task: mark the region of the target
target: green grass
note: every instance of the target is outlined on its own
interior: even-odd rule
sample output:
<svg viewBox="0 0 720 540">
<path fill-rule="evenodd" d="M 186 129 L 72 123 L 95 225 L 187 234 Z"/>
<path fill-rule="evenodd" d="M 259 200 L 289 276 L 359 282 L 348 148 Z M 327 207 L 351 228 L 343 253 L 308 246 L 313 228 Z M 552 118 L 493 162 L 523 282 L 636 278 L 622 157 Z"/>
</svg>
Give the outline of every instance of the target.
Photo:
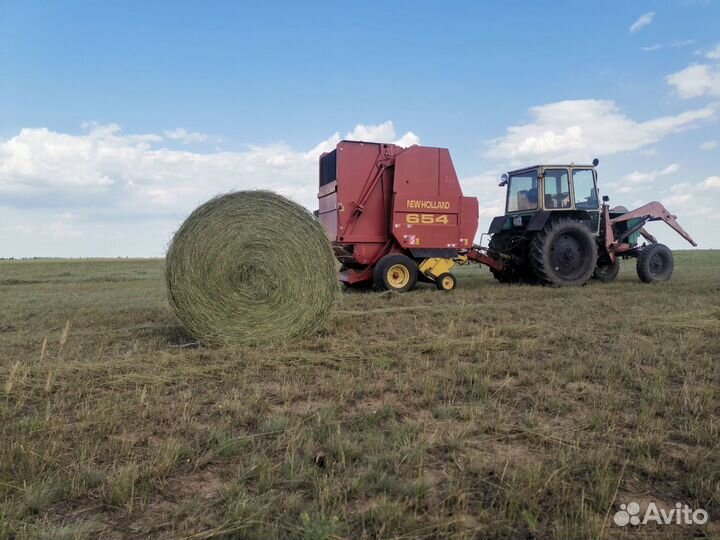
<svg viewBox="0 0 720 540">
<path fill-rule="evenodd" d="M 718 537 L 720 528 L 720 252 L 677 252 L 675 274 L 669 284 L 640 284 L 630 260 L 616 283 L 572 289 L 498 285 L 478 267 L 459 268 L 458 289 L 444 294 L 426 285 L 408 294 L 344 293 L 324 334 L 301 341 L 260 348 L 212 349 L 184 346 L 192 341 L 172 317 L 165 299 L 161 260 L 0 261 L 0 538 L 475 538 Z M 703 527 L 647 526 L 639 531 L 616 528 L 611 517 L 621 503 L 636 500 L 669 506 L 679 501 L 709 511 L 710 522 Z"/>
</svg>

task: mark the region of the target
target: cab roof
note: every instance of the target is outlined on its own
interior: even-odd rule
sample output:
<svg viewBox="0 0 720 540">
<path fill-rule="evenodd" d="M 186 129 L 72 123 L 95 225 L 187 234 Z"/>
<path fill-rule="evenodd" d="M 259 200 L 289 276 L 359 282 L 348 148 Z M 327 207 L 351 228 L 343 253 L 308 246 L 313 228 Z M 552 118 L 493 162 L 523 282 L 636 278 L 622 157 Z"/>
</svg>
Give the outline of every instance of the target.
<svg viewBox="0 0 720 540">
<path fill-rule="evenodd" d="M 507 174 L 511 175 L 517 173 L 540 168 L 550 169 L 551 168 L 571 168 L 594 169 L 595 166 L 591 164 L 581 164 L 572 163 L 568 164 L 541 164 L 530 166 L 520 168 L 509 171 Z"/>
</svg>

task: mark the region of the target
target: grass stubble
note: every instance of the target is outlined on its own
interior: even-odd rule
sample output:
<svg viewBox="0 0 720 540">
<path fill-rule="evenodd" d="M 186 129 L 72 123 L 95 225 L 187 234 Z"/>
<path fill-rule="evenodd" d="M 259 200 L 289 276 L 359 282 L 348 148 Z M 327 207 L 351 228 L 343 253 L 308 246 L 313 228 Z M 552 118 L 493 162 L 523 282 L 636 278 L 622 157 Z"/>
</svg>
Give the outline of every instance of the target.
<svg viewBox="0 0 720 540">
<path fill-rule="evenodd" d="M 323 332 L 299 341 L 251 347 L 196 348 L 167 306 L 161 260 L 0 261 L 0 538 L 461 538 L 720 537 L 720 366 L 720 253 L 678 252 L 675 277 L 664 285 L 642 285 L 629 263 L 615 283 L 572 289 L 498 285 L 478 267 L 460 268 L 458 289 L 443 294 L 428 286 L 406 294 L 343 294 Z M 704 526 L 654 526 L 620 529 L 611 522 L 619 503 L 632 501 L 670 506 L 679 501 L 708 511 L 711 520 Z"/>
</svg>

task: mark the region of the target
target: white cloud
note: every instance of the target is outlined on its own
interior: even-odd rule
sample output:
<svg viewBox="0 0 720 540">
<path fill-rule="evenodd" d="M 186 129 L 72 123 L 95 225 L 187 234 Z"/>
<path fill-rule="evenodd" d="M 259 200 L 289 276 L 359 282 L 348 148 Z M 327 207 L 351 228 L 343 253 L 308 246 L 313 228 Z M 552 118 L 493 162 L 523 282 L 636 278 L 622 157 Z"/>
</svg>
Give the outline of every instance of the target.
<svg viewBox="0 0 720 540">
<path fill-rule="evenodd" d="M 306 159 L 317 160 L 322 153 L 331 151 L 341 139 L 364 141 L 379 142 L 397 144 L 398 146 L 407 147 L 421 143 L 419 137 L 412 132 L 407 132 L 400 137 L 396 139 L 396 132 L 392 121 L 388 121 L 377 125 L 369 125 L 359 124 L 351 131 L 347 133 L 341 138 L 338 131 L 325 141 L 324 140 L 304 155 Z"/>
<path fill-rule="evenodd" d="M 46 231 L 40 231 L 50 235 L 52 239 L 57 240 L 69 238 L 72 239 L 76 239 L 83 238 L 84 235 L 82 231 L 72 225 L 62 221 L 52 221 L 49 225 Z"/>
<path fill-rule="evenodd" d="M 681 207 L 687 204 L 693 197 L 693 195 L 688 193 L 683 194 L 678 194 L 670 195 L 663 197 L 662 201 L 664 205 L 670 208 L 674 206 L 677 207 Z"/>
<path fill-rule="evenodd" d="M 678 220 L 683 227 L 698 243 L 701 248 L 716 248 L 720 245 L 717 240 L 720 236 L 720 215 L 717 211 L 720 200 L 720 176 L 710 176 L 702 180 L 694 180 L 677 183 L 665 189 L 658 189 L 653 186 L 653 195 L 665 205 L 670 212 L 678 216 Z M 687 248 L 687 244 L 679 237 L 662 224 L 653 225 L 657 230 L 657 237 L 664 243 L 668 243 L 671 247 L 681 249 Z"/>
<path fill-rule="evenodd" d="M 706 58 L 714 60 L 720 60 L 720 44 L 719 44 L 709 51 L 706 52 L 705 55 Z"/>
<path fill-rule="evenodd" d="M 718 189 L 720 189 L 720 176 L 709 176 L 703 181 L 694 184 L 689 182 L 685 182 L 672 185 L 668 191 L 666 191 L 662 198 L 662 202 L 669 206 L 673 205 L 680 208 L 683 212 L 691 216 L 697 216 L 696 210 L 705 208 L 698 205 L 705 204 L 714 205 L 713 197 Z"/>
<path fill-rule="evenodd" d="M 694 184 L 687 182 L 672 185 L 661 197 L 661 201 L 670 211 L 683 217 L 683 221 L 687 220 L 689 226 L 694 225 L 695 233 L 707 234 L 706 246 L 711 248 L 717 237 L 717 231 L 712 227 L 708 227 L 708 221 L 720 221 L 720 216 L 717 211 L 717 197 L 720 193 L 720 176 L 709 176 L 703 181 Z"/>
<path fill-rule="evenodd" d="M 136 244 L 154 238 L 155 254 L 161 254 L 166 240 L 188 211 L 213 195 L 237 189 L 271 189 L 289 197 L 313 210 L 317 204 L 317 155 L 295 149 L 284 143 L 249 147 L 241 151 L 202 153 L 170 149 L 162 146 L 163 137 L 155 134 L 125 135 L 117 125 L 86 124 L 82 134 L 66 134 L 43 128 L 23 129 L 15 136 L 0 142 L 0 231 L 4 237 L 13 236 L 17 245 L 39 246 L 42 238 L 75 243 L 73 251 L 60 253 L 93 255 L 91 248 L 95 229 L 108 236 L 125 231 L 134 231 Z M 395 141 L 407 146 L 420 141 L 411 131 L 397 138 L 392 121 L 377 125 L 357 125 L 345 138 L 363 138 L 376 142 Z M 55 253 L 55 245 L 49 243 L 43 252 L 28 253 L 45 255 Z M 32 233 L 6 229 L 17 225 L 30 226 Z M 98 255 L 108 254 L 100 238 L 95 246 Z M 118 245 L 116 254 L 125 254 L 136 246 Z M 320 144 L 330 149 L 338 137 L 334 136 Z M 188 133 L 173 133 L 185 139 Z M 149 250 L 131 253 L 148 254 Z M 123 223 L 114 228 L 112 223 Z"/>
<path fill-rule="evenodd" d="M 697 41 L 694 39 L 688 39 L 684 40 L 679 40 L 673 41 L 670 45 L 671 47 L 678 48 L 686 47 L 695 43 Z"/>
<path fill-rule="evenodd" d="M 686 47 L 695 43 L 697 41 L 694 39 L 688 39 L 686 40 L 678 40 L 672 41 L 669 45 L 669 47 L 676 48 L 681 48 Z M 654 45 L 644 46 L 640 49 L 645 52 L 653 52 L 662 49 L 667 45 L 661 44 L 652 44 Z"/>
<path fill-rule="evenodd" d="M 639 31 L 643 28 L 651 24 L 653 21 L 655 14 L 656 13 L 651 11 L 646 13 L 642 15 L 630 26 L 629 31 L 631 33 L 635 33 Z"/>
<path fill-rule="evenodd" d="M 660 170 L 655 170 L 647 172 L 643 172 L 635 171 L 621 178 L 623 181 L 631 184 L 651 184 L 659 177 L 671 175 L 679 170 L 679 164 L 674 163 Z"/>
<path fill-rule="evenodd" d="M 720 188 L 720 176 L 710 176 L 703 181 L 701 185 L 705 188 L 716 189 Z"/>
<path fill-rule="evenodd" d="M 706 95 L 713 96 L 720 96 L 720 67 L 703 64 L 693 64 L 684 69 L 666 76 L 666 80 L 669 85 L 673 86 L 678 96 L 683 99 L 689 99 Z"/>
<path fill-rule="evenodd" d="M 481 241 L 480 235 L 488 230 L 491 222 L 493 218 L 499 215 L 503 215 L 505 211 L 505 204 L 506 188 L 499 186 L 500 178 L 504 171 L 497 169 L 480 172 L 479 174 L 460 178 L 460 182 L 465 196 L 472 196 L 478 198 L 479 206 L 479 222 L 477 242 Z"/>
<path fill-rule="evenodd" d="M 403 136 L 393 142 L 395 144 L 402 147 L 407 147 L 420 144 L 420 140 L 418 136 L 412 132 L 406 132 Z"/>
<path fill-rule="evenodd" d="M 169 139 L 179 141 L 185 144 L 198 143 L 206 141 L 209 137 L 205 134 L 196 132 L 190 132 L 184 128 L 177 128 L 173 130 L 166 130 L 164 133 L 165 137 Z"/>
<path fill-rule="evenodd" d="M 677 163 L 673 163 L 662 169 L 649 171 L 648 172 L 634 171 L 622 177 L 619 182 L 611 182 L 605 185 L 607 188 L 618 194 L 627 194 L 636 192 L 651 188 L 655 189 L 653 185 L 658 178 L 672 175 L 681 168 Z"/>
<path fill-rule="evenodd" d="M 702 143 L 699 147 L 699 149 L 705 151 L 709 151 L 714 149 L 718 147 L 718 143 L 719 144 L 717 140 L 709 140 L 711 141 L 706 141 Z"/>
<path fill-rule="evenodd" d="M 710 107 L 686 111 L 676 115 L 660 117 L 645 121 L 636 121 L 626 116 L 613 101 L 588 99 L 557 102 L 531 108 L 532 123 L 508 127 L 505 135 L 490 141 L 486 156 L 490 158 L 509 160 L 514 164 L 532 161 L 588 161 L 595 157 L 643 148 L 659 141 L 667 136 L 690 128 L 715 115 L 715 110 Z"/>
</svg>

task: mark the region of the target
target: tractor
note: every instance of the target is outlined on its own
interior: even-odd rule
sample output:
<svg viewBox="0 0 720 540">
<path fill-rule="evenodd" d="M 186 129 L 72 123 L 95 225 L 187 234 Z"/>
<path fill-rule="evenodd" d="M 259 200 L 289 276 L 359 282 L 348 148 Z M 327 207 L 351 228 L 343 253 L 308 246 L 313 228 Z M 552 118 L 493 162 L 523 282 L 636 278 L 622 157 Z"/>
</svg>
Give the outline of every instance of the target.
<svg viewBox="0 0 720 540">
<path fill-rule="evenodd" d="M 582 285 L 592 278 L 607 283 L 615 279 L 620 271 L 620 259 L 635 258 L 638 277 L 644 282 L 666 281 L 673 274 L 673 253 L 643 228 L 648 221 L 664 221 L 692 245 L 697 245 L 660 202 L 652 202 L 631 211 L 623 207 L 610 208 L 608 196 L 604 196 L 601 204 L 597 187 L 597 159 L 590 165 L 539 165 L 515 170 L 503 175 L 499 185 L 506 188 L 506 214 L 494 218 L 489 228 L 490 240 L 486 254 L 501 265 L 489 265 L 493 276 L 502 283 L 539 283 L 557 286 Z M 648 244 L 639 245 L 641 235 Z"/>
</svg>

